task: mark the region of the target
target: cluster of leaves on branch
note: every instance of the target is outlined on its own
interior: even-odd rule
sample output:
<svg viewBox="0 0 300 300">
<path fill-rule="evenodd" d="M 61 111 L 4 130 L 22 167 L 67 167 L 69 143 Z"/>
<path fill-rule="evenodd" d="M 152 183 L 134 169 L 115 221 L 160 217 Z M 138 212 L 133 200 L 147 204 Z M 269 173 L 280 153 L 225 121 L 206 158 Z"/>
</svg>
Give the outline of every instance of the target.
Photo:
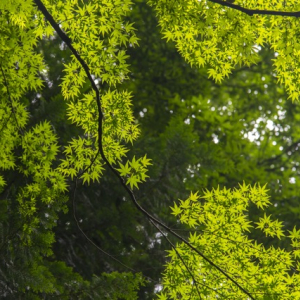
<svg viewBox="0 0 300 300">
<path fill-rule="evenodd" d="M 299 253 L 300 231 L 295 228 L 285 236 L 282 227 L 282 222 L 273 219 L 265 214 L 257 223 L 249 222 L 247 211 L 251 202 L 261 209 L 268 207 L 270 203 L 266 188 L 258 185 L 251 187 L 244 184 L 237 189 L 232 190 L 219 188 L 204 192 L 203 197 L 192 193 L 187 200 L 182 200 L 172 208 L 173 214 L 179 218 L 180 222 L 187 225 L 190 229 L 189 242 L 203 253 L 216 264 L 229 274 L 239 283 L 256 299 L 300 299 Z M 207 299 L 214 298 L 245 299 L 245 294 L 232 282 L 201 257 L 196 255 L 193 251 L 184 244 L 178 244 L 176 248 L 169 251 L 170 261 L 167 265 L 164 275 L 163 285 L 165 289 L 158 299 L 198 299 L 199 295 Z M 290 239 L 293 251 L 271 247 L 267 248 L 262 244 L 248 238 L 248 233 L 252 228 L 261 229 L 266 236 Z"/>
<path fill-rule="evenodd" d="M 299 87 L 300 73 L 298 65 L 300 54 L 300 44 L 298 39 L 299 31 L 299 18 L 289 17 L 259 15 L 249 16 L 242 12 L 206 0 L 194 1 L 174 1 L 170 5 L 164 1 L 154 0 L 149 3 L 156 9 L 160 25 L 166 39 L 174 41 L 178 50 L 190 64 L 200 67 L 209 65 L 208 73 L 216 82 L 220 82 L 229 75 L 236 65 L 245 65 L 249 66 L 257 62 L 259 49 L 268 45 L 272 48 L 275 54 L 274 63 L 274 70 L 279 81 L 285 85 L 292 100 L 298 100 L 300 93 Z M 236 0 L 235 4 L 245 8 L 264 10 L 295 12 L 300 10 L 300 5 L 298 1 L 250 1 Z"/>
<path fill-rule="evenodd" d="M 69 299 L 67 287 L 60 286 L 56 280 L 59 272 L 65 276 L 71 271 L 63 264 L 57 265 L 58 269 L 52 268 L 53 264 L 47 262 L 47 257 L 53 256 L 52 245 L 55 240 L 52 228 L 56 225 L 59 211 L 68 211 L 65 203 L 68 199 L 66 193 L 69 189 L 68 180 L 79 177 L 85 182 L 98 181 L 103 171 L 103 162 L 99 155 L 98 143 L 99 137 L 99 110 L 96 105 L 94 92 L 90 92 L 84 84 L 87 77 L 82 67 L 74 56 L 65 65 L 62 83 L 62 94 L 67 102 L 69 119 L 84 130 L 82 135 L 73 138 L 68 144 L 59 146 L 54 127 L 47 121 L 30 127 L 28 123 L 29 117 L 26 104 L 33 99 L 26 99 L 25 94 L 32 90 L 39 90 L 47 83 L 47 75 L 50 66 L 44 64 L 42 55 L 35 51 L 40 39 L 55 38 L 53 29 L 32 1 L 0 1 L 1 43 L 1 105 L 0 109 L 1 123 L 1 145 L 0 164 L 1 170 L 16 170 L 15 176 L 23 177 L 23 184 L 19 185 L 15 195 L 16 205 L 8 195 L 4 206 L 10 216 L 13 210 L 19 211 L 20 218 L 16 225 L 22 228 L 20 233 L 18 228 L 15 233 L 20 234 L 16 242 L 7 255 L 12 260 L 18 248 L 23 248 L 31 254 L 24 260 L 24 267 L 17 272 L 27 275 L 21 280 L 15 281 L 17 290 L 22 293 L 27 286 L 32 298 L 37 293 L 54 293 L 58 295 L 66 293 L 65 297 Z M 123 22 L 123 17 L 130 11 L 131 1 L 96 1 L 88 3 L 73 1 L 44 1 L 44 4 L 64 31 L 72 41 L 74 48 L 85 61 L 95 81 L 108 84 L 110 89 L 102 92 L 101 101 L 105 122 L 102 131 L 102 140 L 103 150 L 110 163 L 121 162 L 127 151 L 125 143 L 132 142 L 138 137 L 139 131 L 134 121 L 131 109 L 131 95 L 124 91 L 119 92 L 115 86 L 124 80 L 128 71 L 125 52 L 121 47 L 128 44 L 134 45 L 137 41 L 131 24 Z M 128 294 L 127 299 L 133 299 L 138 285 L 142 283 L 141 276 L 121 275 L 125 284 L 122 288 L 116 281 L 119 275 L 106 275 L 117 288 L 104 294 L 112 299 L 118 298 L 122 294 L 125 298 L 127 288 Z M 92 283 L 84 282 L 80 275 L 74 273 L 74 278 L 68 282 L 72 294 L 80 293 L 78 297 L 87 294 L 104 279 L 99 278 Z M 9 230 L 9 218 L 2 213 L 2 233 Z M 5 193 L 7 184 L 4 177 L 0 175 L 1 192 Z M 11 273 L 19 268 L 16 262 L 9 266 Z M 42 82 L 39 74 L 45 74 L 46 82 Z M 144 166 L 143 176 L 139 181 L 144 180 L 146 170 Z M 9 295 L 9 287 L 3 294 Z M 4 239 L 2 247 L 9 241 Z M 103 294 L 97 297 L 103 300 Z M 134 185 L 137 186 L 137 181 L 133 180 Z"/>
</svg>

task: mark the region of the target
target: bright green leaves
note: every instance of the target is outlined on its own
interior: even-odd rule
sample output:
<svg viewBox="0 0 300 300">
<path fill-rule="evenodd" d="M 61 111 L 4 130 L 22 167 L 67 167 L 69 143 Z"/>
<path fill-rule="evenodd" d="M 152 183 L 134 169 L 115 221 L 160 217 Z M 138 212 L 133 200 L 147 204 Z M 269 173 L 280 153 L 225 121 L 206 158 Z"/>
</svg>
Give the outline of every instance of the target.
<svg viewBox="0 0 300 300">
<path fill-rule="evenodd" d="M 273 221 L 269 218 L 272 216 L 266 216 L 268 215 L 264 214 L 264 217 L 259 219 L 259 222 L 255 223 L 257 224 L 257 228 L 261 229 L 266 235 L 266 236 L 270 236 L 272 237 L 276 236 L 280 239 L 284 234 L 282 228 L 282 222 L 280 222 L 277 220 Z"/>
<path fill-rule="evenodd" d="M 49 1 L 44 2 L 56 21 L 60 23 L 61 27 L 71 39 L 74 47 L 87 65 L 96 85 L 106 83 L 112 87 L 126 79 L 128 71 L 126 62 L 127 56 L 123 47 L 129 44 L 133 45 L 137 43 L 137 39 L 134 33 L 133 25 L 123 20 L 126 15 L 130 10 L 131 1 L 102 1 L 98 0 L 87 3 L 77 3 L 77 1 L 68 1 L 64 3 L 53 4 Z M 62 83 L 62 94 L 68 102 L 68 117 L 75 124 L 83 129 L 85 134 L 72 141 L 65 149 L 66 159 L 61 162 L 60 169 L 63 174 L 72 177 L 77 176 L 81 172 L 80 176 L 84 182 L 98 181 L 102 173 L 102 163 L 100 157 L 95 158 L 99 147 L 99 109 L 97 105 L 94 91 L 83 93 L 83 86 L 88 79 L 78 60 L 72 54 L 72 61 L 65 64 L 64 75 Z M 125 91 L 120 92 L 114 89 L 106 91 L 101 91 L 101 109 L 103 113 L 102 128 L 102 141 L 103 151 L 106 157 L 111 164 L 119 162 L 128 150 L 124 147 L 124 143 L 132 142 L 139 136 L 139 130 L 134 120 L 131 108 L 131 94 Z M 136 185 L 137 181 L 131 181 L 131 185 Z"/>
<path fill-rule="evenodd" d="M 146 154 L 145 156 L 136 160 L 134 156 L 132 160 L 133 161 L 127 161 L 125 165 L 121 163 L 119 163 L 120 168 L 118 169 L 117 169 L 120 173 L 121 176 L 127 178 L 126 184 L 129 184 L 131 189 L 134 187 L 138 188 L 138 183 L 145 181 L 147 177 L 149 177 L 150 176 L 146 175 L 148 165 L 151 165 L 150 160 L 151 159 L 147 159 Z"/>
<path fill-rule="evenodd" d="M 12 169 L 15 165 L 15 160 L 13 152 L 14 148 L 20 143 L 20 131 L 23 130 L 28 120 L 28 113 L 21 99 L 25 93 L 30 89 L 39 89 L 42 85 L 42 81 L 37 75 L 38 71 L 44 68 L 44 66 L 41 55 L 36 53 L 32 50 L 32 46 L 36 44 L 36 39 L 33 33 L 28 28 L 33 27 L 32 17 L 34 10 L 31 2 L 25 1 L 0 1 L 0 8 L 1 12 L 0 19 L 0 26 L 1 30 L 0 39 L 0 88 L 1 92 L 0 103 L 0 169 Z"/>
<path fill-rule="evenodd" d="M 97 149 L 95 147 L 95 140 L 90 138 L 80 138 L 73 139 L 65 149 L 65 159 L 63 159 L 59 167 L 59 171 L 63 174 L 72 178 L 79 176 L 85 182 L 90 183 L 90 181 L 99 181 L 100 175 L 102 175 L 103 165 L 100 159 L 100 156 Z"/>
<path fill-rule="evenodd" d="M 208 75 L 216 81 L 220 82 L 231 73 L 232 69 L 237 65 L 244 65 L 249 66 L 257 62 L 259 49 L 267 44 L 274 50 L 275 54 L 274 64 L 276 75 L 279 81 L 285 85 L 290 98 L 294 101 L 298 99 L 300 94 L 299 83 L 300 77 L 299 60 L 300 56 L 299 27 L 299 20 L 295 17 L 267 16 L 258 14 L 249 16 L 239 11 L 216 4 L 207 0 L 203 1 L 173 1 L 169 4 L 161 0 L 150 0 L 149 4 L 155 7 L 164 36 L 168 40 L 174 41 L 179 51 L 190 64 L 200 67 L 208 64 Z M 286 3 L 281 1 L 238 1 L 234 4 L 251 9 L 256 9 L 276 11 L 299 11 L 299 1 L 290 1 Z"/>
<path fill-rule="evenodd" d="M 291 240 L 291 244 L 293 248 L 293 254 L 296 259 L 300 259 L 300 230 L 298 230 L 294 227 L 292 231 L 289 231 L 290 234 L 289 237 Z"/>
<path fill-rule="evenodd" d="M 68 103 L 68 116 L 71 121 L 77 125 L 83 128 L 86 137 L 74 139 L 65 149 L 66 159 L 61 162 L 61 169 L 64 174 L 72 177 L 77 175 L 79 171 L 87 170 L 81 176 L 84 182 L 97 181 L 102 173 L 102 163 L 99 154 L 96 160 L 93 159 L 96 155 L 98 151 L 98 128 L 99 124 L 98 117 L 98 109 L 93 92 L 84 95 L 82 99 Z M 110 163 L 114 164 L 121 160 L 126 154 L 127 150 L 123 143 L 132 142 L 139 136 L 139 130 L 136 124 L 134 124 L 134 120 L 131 108 L 131 94 L 125 91 L 119 92 L 116 90 L 109 90 L 101 96 L 101 101 L 103 114 L 102 133 L 102 142 L 104 154 Z M 143 157 L 143 162 L 146 167 L 147 159 Z M 131 177 L 131 184 L 135 185 L 137 184 Z M 88 167 L 93 160 L 93 164 L 88 169 Z M 142 172 L 140 177 L 143 178 Z"/>
<path fill-rule="evenodd" d="M 121 47 L 128 45 L 134 46 L 138 41 L 134 33 L 133 24 L 124 21 L 123 19 L 130 10 L 131 1 L 95 1 L 84 4 L 76 1 L 70 1 L 53 3 L 45 0 L 44 4 L 72 41 L 73 45 L 87 65 L 96 83 L 100 82 L 108 82 L 110 86 L 124 81 L 128 72 L 126 61 L 127 55 Z M 62 94 L 66 100 L 72 100 L 68 105 L 68 115 L 72 122 L 83 128 L 85 134 L 72 140 L 65 148 L 65 157 L 59 167 L 60 176 L 80 177 L 85 182 L 98 181 L 102 173 L 103 168 L 99 153 L 99 121 L 99 108 L 96 103 L 94 92 L 83 93 L 83 87 L 87 80 L 86 74 L 73 54 L 70 62 L 65 64 L 65 75 L 62 82 Z M 42 14 L 34 8 L 30 3 L 8 4 L 3 8 L 10 11 L 9 18 L 19 27 L 7 29 L 7 34 L 1 35 L 3 49 L 2 53 L 6 53 L 6 64 L 9 68 L 2 71 L 6 76 L 3 80 L 2 90 L 9 94 L 5 82 L 14 82 L 20 87 L 10 94 L 11 100 L 18 99 L 20 91 L 41 88 L 41 80 L 36 76 L 38 71 L 47 74 L 48 68 L 43 65 L 42 56 L 32 52 L 32 46 L 36 44 L 38 38 L 43 38 L 53 34 L 53 30 L 45 20 Z M 132 142 L 139 136 L 139 131 L 134 121 L 131 108 L 131 95 L 125 91 L 109 90 L 101 95 L 101 107 L 104 116 L 102 130 L 102 139 L 103 151 L 110 163 L 117 163 L 128 152 L 123 143 Z M 50 144 L 45 144 L 45 139 L 41 138 L 41 144 L 35 139 L 35 135 L 40 138 L 41 126 L 33 129 L 40 132 L 27 132 L 24 141 L 24 152 L 21 158 L 25 165 L 19 169 L 26 175 L 31 175 L 43 178 L 47 177 L 46 173 L 50 172 L 50 164 L 57 151 L 56 143 L 50 140 L 51 136 L 47 132 Z M 7 147 L 2 160 L 7 168 L 12 168 L 14 164 L 13 156 L 9 155 L 15 144 L 10 136 L 11 147 Z M 136 186 L 138 180 L 144 180 L 145 176 L 142 170 L 138 168 L 136 177 L 131 177 L 130 184 Z M 4 114 L 11 116 L 17 112 L 19 106 L 25 111 L 21 105 L 17 103 L 10 112 L 2 110 Z M 27 118 L 17 116 L 19 121 L 18 127 L 23 127 Z M 30 142 L 34 145 L 32 149 L 38 150 L 30 158 Z M 12 129 L 17 132 L 16 128 L 11 127 L 7 135 L 13 136 Z M 5 134 L 10 125 L 8 121 L 2 133 Z M 7 28 L 7 22 L 3 17 L 3 28 Z M 25 26 L 33 28 L 33 31 L 26 31 Z M 5 102 L 3 108 L 10 107 Z M 20 47 L 21 43 L 27 51 Z M 14 55 L 9 54 L 14 50 Z"/>
<path fill-rule="evenodd" d="M 120 92 L 116 91 L 109 91 L 102 96 L 102 107 L 104 115 L 103 133 L 105 137 L 109 135 L 123 141 L 132 143 L 138 137 L 140 132 L 137 126 L 134 122 L 133 114 L 131 108 L 132 105 L 131 100 L 132 97 L 131 94 L 125 91 Z"/>
<path fill-rule="evenodd" d="M 168 300 L 167 295 L 166 295 L 163 293 L 162 293 L 158 295 L 158 299 L 161 300 Z"/>
<path fill-rule="evenodd" d="M 0 191 L 2 191 L 2 189 L 5 185 L 6 183 L 3 176 L 1 174 L 0 176 Z"/>
<path fill-rule="evenodd" d="M 182 200 L 172 208 L 172 213 L 180 219 L 181 223 L 188 225 L 191 229 L 188 241 L 214 263 L 220 267 L 235 280 L 256 299 L 277 299 L 276 295 L 280 295 L 280 299 L 295 299 L 300 299 L 300 275 L 295 273 L 290 277 L 289 272 L 296 269 L 299 262 L 300 231 L 295 228 L 289 232 L 292 246 L 294 250 L 290 252 L 272 247 L 267 248 L 248 238 L 247 233 L 253 227 L 253 223 L 249 221 L 247 211 L 251 201 L 261 209 L 268 206 L 269 202 L 266 187 L 257 184 L 252 187 L 244 184 L 238 189 L 215 189 L 204 192 L 203 196 L 191 193 L 188 199 Z M 199 299 L 199 295 L 205 299 L 212 298 L 245 299 L 245 294 L 233 283 L 210 264 L 184 244 L 180 244 L 176 246 L 177 252 L 173 249 L 167 253 L 171 260 L 167 263 L 162 284 L 164 290 L 158 295 L 158 299 Z M 266 214 L 256 223 L 258 228 L 268 236 L 281 238 L 285 236 L 282 227 L 282 223 L 277 220 L 273 221 Z M 257 290 L 261 291 L 258 295 Z"/>
<path fill-rule="evenodd" d="M 132 142 L 139 136 L 139 128 L 134 124 L 134 120 L 131 108 L 131 94 L 125 91 L 119 92 L 116 90 L 109 90 L 101 96 L 102 111 L 104 116 L 103 125 L 103 133 L 104 139 L 110 137 L 111 139 L 122 140 L 126 142 Z M 71 121 L 84 129 L 85 133 L 89 135 L 97 138 L 98 134 L 98 110 L 95 99 L 94 93 L 92 92 L 84 95 L 82 99 L 68 103 L 68 116 Z"/>
<path fill-rule="evenodd" d="M 31 178 L 32 182 L 25 185 L 18 194 L 19 209 L 21 217 L 24 219 L 23 234 L 26 243 L 31 243 L 31 234 L 33 230 L 39 226 L 40 218 L 38 211 L 41 211 L 41 207 L 48 205 L 58 206 L 57 210 L 63 209 L 63 202 L 67 200 L 62 195 L 67 189 L 65 178 L 58 170 L 53 168 L 52 165 L 58 153 L 57 139 L 52 130 L 51 126 L 48 122 L 44 122 L 35 126 L 32 130 L 26 132 L 22 138 L 22 146 L 23 150 L 20 159 L 20 164 L 17 169 L 28 178 Z M 47 244 L 49 248 L 53 241 L 53 239 Z M 54 225 L 54 221 L 51 226 L 49 222 L 49 228 Z M 50 212 L 46 214 L 50 215 Z"/>
<path fill-rule="evenodd" d="M 30 131 L 27 132 L 22 139 L 22 143 L 23 151 L 21 158 L 23 165 L 24 166 L 20 166 L 20 170 L 26 175 L 32 174 L 39 178 L 48 178 L 51 167 L 51 163 L 55 158 L 58 152 L 57 139 L 51 130 L 51 126 L 47 121 L 36 126 Z"/>
<path fill-rule="evenodd" d="M 48 23 L 33 1 L 10 1 L 0 0 L 0 90 L 0 171 L 14 169 L 7 179 L 0 174 L 0 192 L 8 181 L 8 188 L 1 203 L 8 217 L 0 219 L 0 230 L 6 226 L 6 219 L 17 220 L 16 224 L 9 224 L 7 232 L 3 232 L 3 245 L 7 245 L 6 258 L 16 275 L 11 276 L 13 297 L 25 292 L 30 299 L 38 298 L 37 294 L 51 294 L 62 299 L 68 299 L 75 293 L 79 298 L 108 299 L 137 299 L 136 289 L 144 282 L 140 274 L 114 273 L 96 277 L 90 282 L 85 282 L 68 268 L 57 262 L 50 263 L 43 258 L 52 254 L 52 245 L 55 240 L 53 229 L 58 219 L 58 212 L 67 210 L 65 203 L 69 198 L 63 195 L 68 191 L 67 181 L 79 178 L 84 184 L 98 181 L 103 174 L 104 164 L 99 147 L 102 142 L 104 155 L 111 164 L 118 165 L 127 154 L 126 143 L 131 143 L 139 136 L 139 129 L 133 117 L 130 92 L 116 90 L 116 86 L 127 78 L 128 71 L 126 46 L 134 46 L 137 42 L 133 25 L 125 20 L 131 8 L 131 2 L 127 0 L 61 1 L 42 1 L 62 29 L 72 40 L 73 45 L 81 57 L 86 63 L 94 80 L 100 91 L 101 108 L 97 106 L 94 92 L 91 88 L 85 73 L 75 57 L 58 59 L 65 67 L 63 74 L 57 74 L 56 79 L 62 77 L 62 94 L 68 105 L 68 116 L 72 123 L 81 128 L 73 130 L 80 136 L 71 135 L 71 142 L 66 142 L 64 137 L 58 139 L 55 134 L 60 131 L 58 123 L 45 121 L 38 124 L 35 118 L 40 111 L 39 105 L 49 101 L 47 91 L 40 100 L 40 95 L 33 91 L 40 91 L 43 77 L 50 88 L 53 82 L 48 79 L 52 76 L 52 65 L 45 66 L 42 55 L 43 46 L 35 49 L 39 39 L 43 39 L 42 44 L 50 44 L 57 39 L 53 29 Z M 123 173 L 132 189 L 147 178 L 146 169 L 150 162 L 146 156 L 136 160 L 134 157 L 128 164 L 130 171 Z M 100 108 L 103 112 L 103 122 L 99 129 Z M 19 260 L 23 270 L 15 272 Z M 15 252 L 27 252 L 16 258 Z M 63 285 L 56 280 L 63 277 Z M 25 107 L 24 102 L 30 103 L 30 108 Z M 26 92 L 29 100 L 23 99 Z M 60 49 L 65 48 L 62 40 Z"/>
<path fill-rule="evenodd" d="M 98 113 L 97 106 L 95 100 L 95 96 L 93 92 L 86 94 L 79 100 L 75 102 L 75 101 L 68 103 L 68 110 L 67 114 L 69 119 L 78 126 L 82 127 L 86 134 L 96 136 L 98 131 Z"/>
<path fill-rule="evenodd" d="M 0 22 L 1 33 L 0 38 L 0 46 L 1 70 L 0 74 L 2 83 L 6 82 L 6 89 L 1 87 L 2 92 L 8 93 L 7 88 L 9 89 L 10 98 L 13 100 L 17 100 L 26 92 L 30 89 L 36 90 L 42 87 L 42 81 L 37 73 L 45 68 L 42 57 L 41 55 L 33 51 L 33 46 L 37 44 L 36 36 L 30 28 L 34 28 L 34 9 L 30 1 L 14 1 L 11 3 L 7 3 L 9 1 L 2 1 L 1 5 L 3 6 L 3 2 L 6 2 L 2 11 Z M 18 88 L 12 88 L 12 86 L 18 86 Z"/>
<path fill-rule="evenodd" d="M 49 165 L 47 165 L 46 160 L 50 162 L 53 157 L 46 157 L 43 162 L 42 158 L 43 154 L 48 155 L 51 151 L 55 154 L 57 149 L 52 140 L 39 142 L 34 135 L 37 132 L 29 132 L 22 137 L 27 124 L 29 114 L 21 100 L 25 92 L 31 89 L 38 90 L 42 85 L 42 81 L 36 74 L 45 67 L 41 55 L 34 52 L 32 46 L 36 44 L 36 38 L 31 29 L 34 27 L 33 19 L 34 9 L 30 1 L 0 1 L 0 26 L 1 30 L 0 39 L 0 87 L 1 91 L 0 106 L 0 169 L 8 170 L 16 167 L 15 148 L 23 146 L 24 152 L 21 158 L 22 165 L 18 165 L 17 169 L 25 174 L 35 174 L 34 182 L 42 181 L 46 178 L 40 179 L 44 174 L 47 178 Z M 23 236 L 29 244 L 32 230 L 38 225 L 39 220 L 36 215 L 37 191 L 29 189 L 37 183 L 31 183 L 18 193 L 17 199 L 19 203 L 19 210 L 22 218 L 24 218 L 23 232 Z M 41 125 L 49 133 L 47 126 L 49 124 Z M 5 181 L 1 175 L 1 187 Z M 28 160 L 25 163 L 23 155 L 27 156 Z M 39 165 L 34 166 L 35 162 Z"/>
<path fill-rule="evenodd" d="M 170 5 L 165 5 L 164 1 L 149 1 L 155 8 L 159 17 L 159 21 L 166 38 L 175 42 L 178 50 L 189 63 L 196 66 L 201 67 L 205 65 L 209 65 L 209 77 L 212 77 L 215 81 L 219 82 L 229 75 L 236 64 L 244 64 L 249 65 L 256 62 L 258 58 L 257 53 L 253 50 L 253 46 L 257 43 L 258 36 L 253 35 L 252 31 L 261 29 L 264 25 L 254 21 L 248 16 L 241 13 L 224 8 L 223 6 L 214 4 L 208 1 L 177 1 Z"/>
<path fill-rule="evenodd" d="M 20 131 L 26 123 L 28 118 L 28 114 L 26 111 L 24 106 L 16 101 L 13 101 L 13 106 L 10 105 L 10 100 L 4 96 L 0 101 L 0 141 L 1 139 L 0 147 L 0 169 L 10 169 L 15 167 L 15 159 L 13 151 L 16 146 L 20 143 Z M 17 118 L 18 122 L 15 122 Z"/>
<path fill-rule="evenodd" d="M 24 104 L 29 101 L 24 98 L 24 94 L 30 92 L 31 104 L 36 102 L 36 93 L 32 93 L 33 90 L 38 91 L 43 85 L 40 73 L 46 74 L 47 70 L 41 54 L 36 52 L 34 48 L 37 44 L 36 27 L 36 8 L 31 1 L 20 1 L 0 1 L 0 26 L 1 30 L 0 39 L 0 87 L 1 91 L 0 102 L 0 170 L 14 169 L 14 173 L 8 175 L 11 187 L 8 191 L 14 191 L 4 194 L 6 204 L 5 209 L 15 224 L 10 224 L 11 229 L 20 227 L 13 235 L 18 235 L 17 240 L 12 236 L 14 246 L 7 247 L 7 253 L 14 255 L 14 251 L 22 251 L 21 243 L 32 246 L 35 250 L 28 255 L 36 258 L 40 255 L 48 255 L 52 253 L 51 247 L 54 240 L 54 235 L 50 229 L 56 225 L 57 211 L 66 210 L 64 203 L 67 199 L 62 195 L 67 189 L 65 178 L 53 167 L 58 151 L 57 139 L 49 122 L 43 122 L 29 129 L 28 120 L 31 115 L 28 109 Z M 0 175 L 0 187 L 6 182 Z M 1 228 L 6 225 L 1 218 Z M 24 266 L 29 262 L 23 261 Z M 11 241 L 3 241 L 9 244 Z M 29 278 L 32 274 L 26 274 Z"/>
<path fill-rule="evenodd" d="M 271 202 L 269 201 L 269 197 L 267 193 L 269 190 L 266 189 L 267 184 L 266 184 L 262 187 L 258 185 L 254 185 L 254 187 L 253 188 L 248 186 L 248 189 L 249 187 L 251 192 L 249 193 L 250 199 L 259 209 L 264 209 L 264 207 L 267 207 Z M 247 189 L 247 188 L 244 183 L 241 187 L 243 190 Z"/>
<path fill-rule="evenodd" d="M 120 168 L 121 169 L 117 169 L 120 173 L 120 175 L 124 177 L 128 175 L 130 175 L 131 167 L 129 167 L 129 165 L 128 160 L 125 165 L 124 165 L 120 163 L 119 162 Z"/>
<path fill-rule="evenodd" d="M 80 94 L 80 90 L 82 87 L 86 79 L 86 75 L 85 72 L 78 61 L 73 57 L 73 61 L 68 64 L 64 64 L 65 68 L 64 70 L 65 74 L 64 79 L 61 86 L 62 86 L 62 93 L 65 99 L 68 100 L 69 98 L 73 99 L 79 96 Z"/>
<path fill-rule="evenodd" d="M 98 0 L 86 3 L 79 3 L 76 1 L 67 1 L 63 3 L 52 3 L 49 1 L 44 1 L 45 6 L 50 10 L 56 22 L 59 22 L 62 28 L 72 40 L 75 48 L 88 65 L 91 72 L 97 78 L 101 78 L 101 80 L 113 85 L 120 83 L 125 79 L 128 72 L 127 64 L 125 63 L 126 55 L 124 51 L 121 47 L 128 44 L 135 45 L 137 41 L 132 24 L 124 21 L 124 18 L 130 10 L 131 2 L 127 0 L 125 1 L 105 1 Z M 66 75 L 63 81 L 63 92 L 66 97 L 73 96 L 75 91 L 80 85 L 80 79 L 76 84 L 76 79 L 72 79 L 72 72 L 69 71 L 77 64 L 75 57 L 66 68 Z M 73 90 L 69 92 L 67 88 L 71 86 Z M 73 81 L 78 87 L 72 86 Z"/>
<path fill-rule="evenodd" d="M 173 214 L 176 216 L 182 213 L 182 209 L 178 206 L 176 205 L 178 204 L 174 203 L 174 207 L 171 207 L 172 211 L 172 215 Z"/>
</svg>

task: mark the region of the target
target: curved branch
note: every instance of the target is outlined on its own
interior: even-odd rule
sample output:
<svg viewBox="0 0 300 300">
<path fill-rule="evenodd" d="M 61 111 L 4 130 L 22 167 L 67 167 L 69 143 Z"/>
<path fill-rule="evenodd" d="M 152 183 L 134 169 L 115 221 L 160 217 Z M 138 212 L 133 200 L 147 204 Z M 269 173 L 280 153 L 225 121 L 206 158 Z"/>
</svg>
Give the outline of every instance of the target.
<svg viewBox="0 0 300 300">
<path fill-rule="evenodd" d="M 101 104 L 100 99 L 100 92 L 91 76 L 89 68 L 85 62 L 80 56 L 76 50 L 72 45 L 71 39 L 64 33 L 48 11 L 44 5 L 40 0 L 34 0 L 34 1 L 38 8 L 43 14 L 48 21 L 55 30 L 59 36 L 67 45 L 83 68 L 90 82 L 92 87 L 96 94 L 96 101 L 98 109 L 99 116 L 98 123 L 98 135 L 99 133 L 98 142 L 99 150 L 102 158 L 107 165 L 119 180 L 121 184 L 131 199 L 133 203 L 139 211 L 151 221 L 152 221 L 159 225 L 178 239 L 185 244 L 221 273 L 229 280 L 235 284 L 241 291 L 247 295 L 250 299 L 255 300 L 252 295 L 239 284 L 233 277 L 228 274 L 221 268 L 212 261 L 196 248 L 185 239 L 159 220 L 154 217 L 140 205 L 136 199 L 134 194 L 130 188 L 126 184 L 125 180 L 120 176 L 118 172 L 110 163 L 106 157 L 104 153 L 102 142 L 102 128 L 103 116 Z"/>
<path fill-rule="evenodd" d="M 230 1 L 216 0 L 207 0 L 209 1 L 217 4 L 237 10 L 250 16 L 252 16 L 256 14 L 261 15 L 283 16 L 296 17 L 300 17 L 300 11 L 296 12 L 295 12 L 275 11 L 271 10 L 249 9 L 229 2 Z"/>
<path fill-rule="evenodd" d="M 196 287 L 197 292 L 200 300 L 202 300 L 202 298 L 200 292 L 198 288 L 198 282 L 195 278 L 193 274 L 188 266 L 181 255 L 179 253 L 176 247 L 169 239 L 165 233 L 161 230 L 160 229 L 151 219 L 150 222 L 151 223 L 158 229 L 161 234 L 167 241 L 172 247 L 174 250 L 177 256 L 180 260 L 184 266 L 191 277 Z M 206 287 L 212 290 L 214 290 L 213 289 L 205 285 L 204 286 Z M 203 285 L 202 283 L 201 285 Z"/>
<path fill-rule="evenodd" d="M 72 201 L 73 211 L 73 217 L 76 223 L 77 227 L 82 234 L 87 240 L 90 243 L 102 253 L 106 255 L 110 258 L 118 263 L 127 269 L 128 269 L 131 271 L 136 273 L 136 271 L 123 263 L 112 255 L 101 248 L 92 241 L 87 235 L 80 225 L 76 214 L 76 203 L 75 205 L 77 186 L 77 180 L 76 178 Z"/>
</svg>

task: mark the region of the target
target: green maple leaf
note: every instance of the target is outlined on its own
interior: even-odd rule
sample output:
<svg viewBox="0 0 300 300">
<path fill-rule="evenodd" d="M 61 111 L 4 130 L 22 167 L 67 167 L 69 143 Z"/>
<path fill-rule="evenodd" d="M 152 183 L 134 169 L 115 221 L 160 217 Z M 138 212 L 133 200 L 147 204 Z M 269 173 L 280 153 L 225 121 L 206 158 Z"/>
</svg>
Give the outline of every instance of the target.
<svg viewBox="0 0 300 300">
<path fill-rule="evenodd" d="M 121 169 L 117 169 L 120 173 L 121 176 L 125 176 L 130 174 L 131 168 L 128 163 L 128 162 L 124 165 L 120 163 L 119 162 L 120 168 Z"/>
<path fill-rule="evenodd" d="M 133 187 L 136 187 L 138 190 L 138 183 L 142 182 L 141 181 L 137 176 L 131 176 L 127 181 L 126 183 L 129 184 L 131 189 L 133 189 Z"/>
</svg>

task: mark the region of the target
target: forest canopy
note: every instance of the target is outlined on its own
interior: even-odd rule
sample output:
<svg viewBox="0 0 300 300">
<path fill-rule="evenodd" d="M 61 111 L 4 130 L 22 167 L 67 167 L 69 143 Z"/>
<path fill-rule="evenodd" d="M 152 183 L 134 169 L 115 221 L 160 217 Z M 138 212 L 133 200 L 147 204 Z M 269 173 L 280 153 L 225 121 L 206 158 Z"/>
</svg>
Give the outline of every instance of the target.
<svg viewBox="0 0 300 300">
<path fill-rule="evenodd" d="M 300 111 L 298 101 L 300 94 L 300 50 L 299 1 L 150 0 L 25 0 L 0 0 L 0 88 L 0 252 L 0 297 L 7 299 L 231 299 L 300 299 L 300 228 L 299 181 Z"/>
</svg>

